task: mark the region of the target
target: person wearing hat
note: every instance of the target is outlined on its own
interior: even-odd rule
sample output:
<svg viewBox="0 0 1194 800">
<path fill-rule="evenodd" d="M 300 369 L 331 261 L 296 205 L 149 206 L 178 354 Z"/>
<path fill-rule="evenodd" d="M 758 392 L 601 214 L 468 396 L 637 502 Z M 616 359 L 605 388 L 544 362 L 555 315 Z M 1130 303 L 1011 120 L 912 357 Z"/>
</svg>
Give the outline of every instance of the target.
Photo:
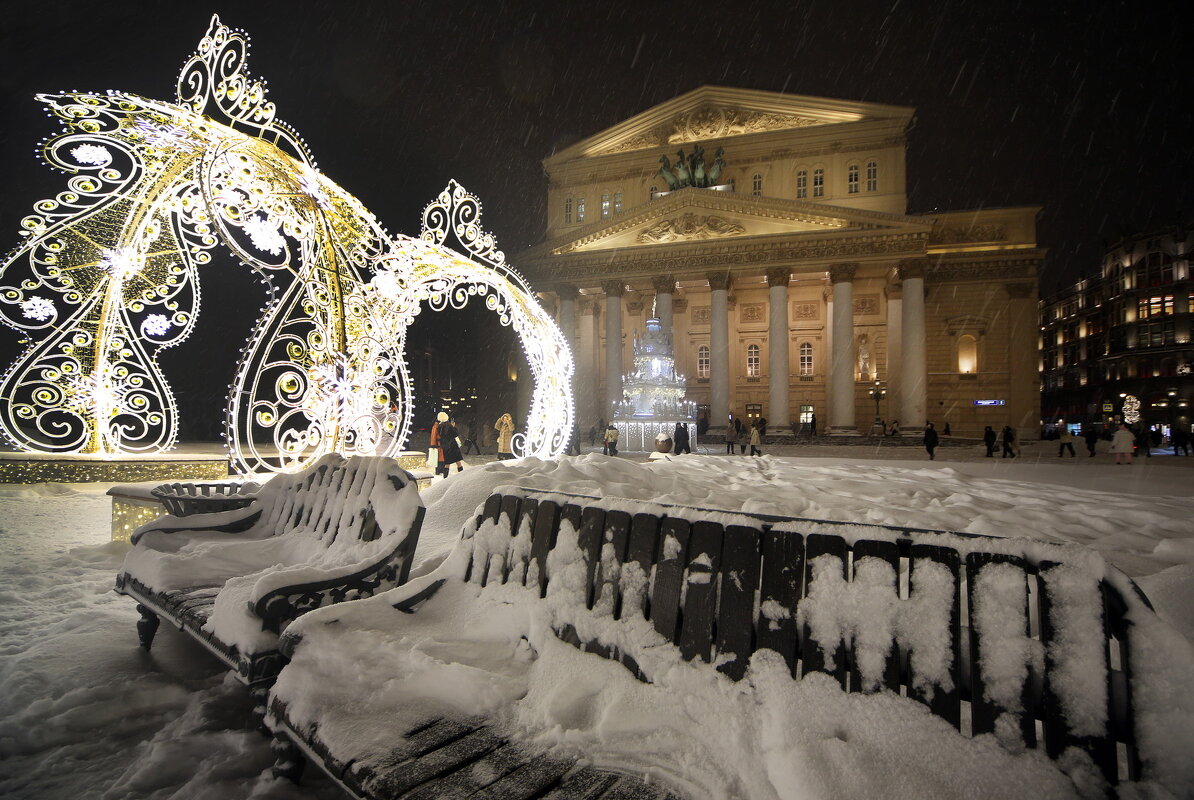
<svg viewBox="0 0 1194 800">
<path fill-rule="evenodd" d="M 458 472 L 463 470 L 463 457 L 461 451 L 461 441 L 455 428 L 451 423 L 449 415 L 445 412 L 440 412 L 437 416 L 439 449 L 440 455 L 438 472 L 446 477 L 449 473 L 451 466 L 455 464 Z"/>
</svg>

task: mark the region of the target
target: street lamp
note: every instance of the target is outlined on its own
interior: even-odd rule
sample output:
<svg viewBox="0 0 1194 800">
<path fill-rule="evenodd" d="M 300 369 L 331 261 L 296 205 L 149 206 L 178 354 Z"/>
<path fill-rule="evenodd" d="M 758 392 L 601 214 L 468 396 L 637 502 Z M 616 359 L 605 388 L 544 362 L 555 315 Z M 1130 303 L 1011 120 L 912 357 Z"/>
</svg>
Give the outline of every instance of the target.
<svg viewBox="0 0 1194 800">
<path fill-rule="evenodd" d="M 880 415 L 880 404 L 882 400 L 886 395 L 886 389 L 882 384 L 882 382 L 876 379 L 869 391 L 870 397 L 875 401 L 875 409 L 874 430 L 882 430 L 883 424 Z"/>
</svg>

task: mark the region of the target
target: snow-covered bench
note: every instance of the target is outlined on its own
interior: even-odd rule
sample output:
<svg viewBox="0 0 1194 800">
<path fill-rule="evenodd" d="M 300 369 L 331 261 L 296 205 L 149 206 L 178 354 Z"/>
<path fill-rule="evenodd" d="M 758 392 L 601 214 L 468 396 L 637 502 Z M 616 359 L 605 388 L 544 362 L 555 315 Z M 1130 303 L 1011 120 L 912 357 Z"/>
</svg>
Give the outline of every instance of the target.
<svg viewBox="0 0 1194 800">
<path fill-rule="evenodd" d="M 260 489 L 254 501 L 246 508 L 180 517 L 166 515 L 137 529 L 131 540 L 133 545 L 116 580 L 116 590 L 135 599 L 142 617 L 137 626 L 141 645 L 149 650 L 162 617 L 193 637 L 226 663 L 248 685 L 269 683 L 282 665 L 277 649 L 278 636 L 298 615 L 327 604 L 368 596 L 403 583 L 408 575 L 424 512 L 415 480 L 392 459 L 379 457 L 343 457 L 333 454 L 322 458 L 300 473 L 276 476 Z"/>
<path fill-rule="evenodd" d="M 829 673 L 846 692 L 891 693 L 928 708 L 968 738 L 991 732 L 1011 753 L 1039 747 L 1051 758 L 1086 763 L 1086 779 L 1114 784 L 1142 775 L 1130 648 L 1135 624 L 1156 622 L 1147 600 L 1130 579 L 1084 548 L 1033 541 L 743 514 L 508 488 L 492 495 L 441 568 L 385 595 L 309 615 L 291 627 L 280 646 L 291 658 L 272 694 L 268 722 L 275 731 L 279 774 L 298 775 L 304 758 L 313 759 L 357 798 L 466 796 L 535 798 L 583 796 L 568 780 L 618 780 L 618 797 L 651 796 L 663 790 L 584 765 L 585 754 L 535 747 L 494 708 L 437 698 L 414 660 L 396 659 L 389 643 L 419 639 L 411 631 L 423 616 L 431 632 L 503 608 L 525 606 L 529 620 L 546 619 L 556 637 L 592 655 L 619 662 L 648 684 L 675 661 L 704 662 L 735 682 L 745 677 L 757 651 L 774 650 L 794 681 L 814 673 Z M 534 659 L 496 634 L 485 646 L 486 658 Z M 383 653 L 345 676 L 343 661 L 372 658 L 374 646 Z"/>
</svg>

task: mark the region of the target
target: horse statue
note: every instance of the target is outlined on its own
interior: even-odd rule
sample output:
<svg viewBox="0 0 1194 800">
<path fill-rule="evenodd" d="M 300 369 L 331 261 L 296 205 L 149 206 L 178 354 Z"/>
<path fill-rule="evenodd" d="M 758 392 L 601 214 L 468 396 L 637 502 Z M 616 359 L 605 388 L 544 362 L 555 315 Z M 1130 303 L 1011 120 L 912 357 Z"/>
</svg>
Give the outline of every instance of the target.
<svg viewBox="0 0 1194 800">
<path fill-rule="evenodd" d="M 667 183 L 669 190 L 674 190 L 681 187 L 673 171 L 670 160 L 666 154 L 661 156 L 659 160 L 661 165 L 659 173 Z"/>
</svg>

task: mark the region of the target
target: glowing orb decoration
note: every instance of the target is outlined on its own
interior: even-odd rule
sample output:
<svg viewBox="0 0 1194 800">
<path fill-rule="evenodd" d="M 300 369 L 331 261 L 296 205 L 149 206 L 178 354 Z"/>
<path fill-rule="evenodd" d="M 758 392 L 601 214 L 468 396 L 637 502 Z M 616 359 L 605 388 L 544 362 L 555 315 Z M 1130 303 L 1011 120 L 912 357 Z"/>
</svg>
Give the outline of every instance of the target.
<svg viewBox="0 0 1194 800">
<path fill-rule="evenodd" d="M 198 272 L 218 244 L 256 271 L 269 293 L 236 370 L 227 405 L 226 435 L 237 471 L 296 471 L 328 452 L 394 455 L 403 448 L 409 432 L 412 394 L 404 358 L 405 332 L 425 301 L 432 309 L 459 308 L 476 296 L 519 333 L 536 381 L 528 426 L 515 445 L 517 454 L 553 457 L 563 451 L 572 422 L 570 353 L 562 334 L 480 225 L 480 203 L 453 181 L 425 211 L 421 238 L 391 237 L 357 199 L 320 173 L 302 137 L 277 118 L 262 83 L 247 75 L 248 38 L 215 18 L 179 77 L 173 105 L 120 92 L 38 95 L 65 130 L 41 145 L 46 162 L 70 175 L 66 190 L 40 203 L 21 223 L 26 241 L 0 265 L 0 319 L 33 341 L 0 379 L 0 430 L 22 450 L 107 455 L 164 451 L 177 440 L 177 406 L 156 361 L 159 350 L 181 343 L 193 330 L 200 299 Z M 444 246 L 450 232 L 468 250 L 469 258 Z"/>
<path fill-rule="evenodd" d="M 1141 418 L 1141 404 L 1139 399 L 1133 395 L 1127 395 L 1124 399 L 1122 409 L 1123 419 L 1128 425 L 1133 425 L 1139 422 Z"/>
</svg>

